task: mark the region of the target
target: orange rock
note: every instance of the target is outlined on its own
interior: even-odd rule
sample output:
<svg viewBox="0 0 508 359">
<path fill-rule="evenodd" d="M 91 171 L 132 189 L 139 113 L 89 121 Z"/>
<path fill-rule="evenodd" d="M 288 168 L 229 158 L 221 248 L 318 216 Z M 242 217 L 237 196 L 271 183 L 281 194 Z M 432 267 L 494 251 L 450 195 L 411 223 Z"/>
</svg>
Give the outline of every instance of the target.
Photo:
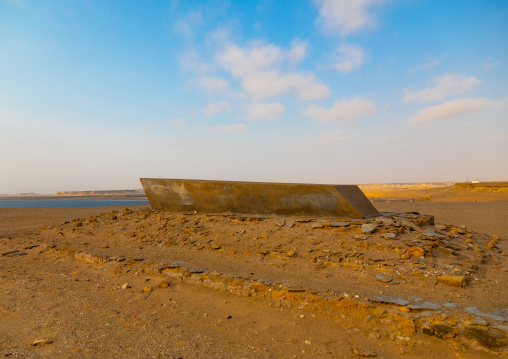
<svg viewBox="0 0 508 359">
<path fill-rule="evenodd" d="M 414 257 L 423 257 L 425 253 L 423 249 L 415 246 L 410 248 L 402 255 L 402 259 L 408 259 Z"/>
</svg>

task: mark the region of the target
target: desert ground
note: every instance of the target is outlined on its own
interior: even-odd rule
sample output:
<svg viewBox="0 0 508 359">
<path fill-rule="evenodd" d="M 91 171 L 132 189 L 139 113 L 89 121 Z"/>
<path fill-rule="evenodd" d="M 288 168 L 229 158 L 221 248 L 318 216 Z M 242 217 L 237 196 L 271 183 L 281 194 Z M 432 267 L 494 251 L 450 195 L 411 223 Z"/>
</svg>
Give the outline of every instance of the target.
<svg viewBox="0 0 508 359">
<path fill-rule="evenodd" d="M 352 358 L 367 357 L 390 358 L 494 358 L 508 355 L 508 261 L 508 200 L 506 192 L 483 188 L 455 188 L 451 183 L 414 188 L 410 185 L 361 187 L 383 216 L 370 219 L 276 217 L 154 211 L 147 206 L 82 208 L 0 208 L 0 356 L 12 358 Z"/>
</svg>

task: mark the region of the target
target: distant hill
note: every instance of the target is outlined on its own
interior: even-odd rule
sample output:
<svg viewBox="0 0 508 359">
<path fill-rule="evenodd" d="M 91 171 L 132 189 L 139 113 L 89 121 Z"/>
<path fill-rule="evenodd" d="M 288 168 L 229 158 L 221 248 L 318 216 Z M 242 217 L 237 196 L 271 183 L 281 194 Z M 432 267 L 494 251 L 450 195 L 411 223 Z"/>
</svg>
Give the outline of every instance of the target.
<svg viewBox="0 0 508 359">
<path fill-rule="evenodd" d="M 143 189 L 135 189 L 133 190 L 115 190 L 93 191 L 61 191 L 54 194 L 56 196 L 95 196 L 93 197 L 102 196 L 145 196 Z"/>
</svg>

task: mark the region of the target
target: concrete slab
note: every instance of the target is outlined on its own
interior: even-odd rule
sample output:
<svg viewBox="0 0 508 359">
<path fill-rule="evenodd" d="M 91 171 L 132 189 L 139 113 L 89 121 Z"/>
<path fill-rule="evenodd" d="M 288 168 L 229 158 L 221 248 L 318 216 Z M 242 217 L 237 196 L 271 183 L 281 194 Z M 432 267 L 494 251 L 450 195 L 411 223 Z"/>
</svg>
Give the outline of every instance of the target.
<svg viewBox="0 0 508 359">
<path fill-rule="evenodd" d="M 337 185 L 249 182 L 165 179 L 141 178 L 141 183 L 152 208 L 174 211 L 195 211 L 205 213 L 221 213 L 228 212 L 242 214 L 281 215 L 289 215 L 323 217 L 367 218 L 380 215 L 375 208 L 356 185 Z"/>
</svg>

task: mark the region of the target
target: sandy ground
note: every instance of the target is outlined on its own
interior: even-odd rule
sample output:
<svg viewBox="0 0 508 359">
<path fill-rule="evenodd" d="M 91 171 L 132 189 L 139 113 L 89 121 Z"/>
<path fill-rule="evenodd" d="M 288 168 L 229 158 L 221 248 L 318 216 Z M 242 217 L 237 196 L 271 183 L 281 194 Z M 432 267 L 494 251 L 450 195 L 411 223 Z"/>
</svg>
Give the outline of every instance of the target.
<svg viewBox="0 0 508 359">
<path fill-rule="evenodd" d="M 82 209 L 38 208 L 0 209 L 0 356 L 16 358 L 110 358 L 355 358 L 375 355 L 380 358 L 488 358 L 506 355 L 508 316 L 507 286 L 508 272 L 507 203 L 451 203 L 417 201 L 413 202 L 375 202 L 381 212 L 418 212 L 435 215 L 438 227 L 425 222 L 426 217 L 395 217 L 390 224 L 371 221 L 348 221 L 348 226 L 332 225 L 339 219 L 253 218 L 149 211 L 147 206 L 90 208 Z M 445 276 L 464 279 L 465 287 L 456 287 L 440 280 Z M 378 228 L 371 234 L 362 234 L 362 223 L 374 223 Z M 385 296 L 407 300 L 403 305 L 385 302 Z M 432 302 L 438 309 L 418 309 L 418 304 Z M 383 233 L 393 233 L 397 238 L 386 238 Z M 46 344 L 32 345 L 38 340 L 47 340 Z"/>
</svg>

